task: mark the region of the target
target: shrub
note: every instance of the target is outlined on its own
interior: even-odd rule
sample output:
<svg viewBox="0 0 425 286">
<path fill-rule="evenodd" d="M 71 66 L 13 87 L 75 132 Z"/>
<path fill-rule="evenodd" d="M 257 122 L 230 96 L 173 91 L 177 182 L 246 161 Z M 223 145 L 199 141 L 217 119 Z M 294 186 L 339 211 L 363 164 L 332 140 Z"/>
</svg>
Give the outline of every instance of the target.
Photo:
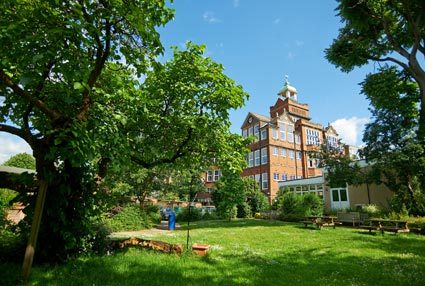
<svg viewBox="0 0 425 286">
<path fill-rule="evenodd" d="M 214 220 L 218 219 L 218 216 L 216 212 L 205 212 L 202 217 L 202 220 Z"/>
<path fill-rule="evenodd" d="M 189 212 L 189 207 L 182 209 L 177 215 L 176 220 L 179 221 L 188 221 L 190 218 L 190 221 L 194 221 L 201 220 L 202 216 L 201 212 L 199 209 L 192 207 L 190 209 L 190 215 Z"/>
<path fill-rule="evenodd" d="M 324 206 L 322 199 L 320 198 L 316 195 L 312 193 L 308 193 L 302 196 L 301 204 L 300 209 L 301 207 L 301 212 L 302 214 L 303 212 L 304 216 L 309 216 L 311 215 L 316 216 L 320 216 L 323 214 Z"/>
<path fill-rule="evenodd" d="M 306 216 L 314 215 L 318 216 L 323 214 L 324 206 L 323 201 L 319 197 L 314 194 L 310 193 L 301 196 L 293 193 L 286 193 L 282 196 L 281 203 L 281 214 L 279 215 L 279 219 L 287 221 L 298 221 Z"/>
<path fill-rule="evenodd" d="M 113 231 L 119 231 L 136 230 L 148 228 L 152 226 L 152 223 L 147 213 L 140 206 L 133 204 L 125 205 L 119 213 L 106 220 L 106 226 L 110 228 Z"/>
<path fill-rule="evenodd" d="M 372 218 L 377 218 L 381 216 L 382 215 L 382 211 L 380 207 L 374 204 L 369 204 L 362 207 L 362 212 L 366 213 Z"/>
<path fill-rule="evenodd" d="M 252 217 L 252 215 L 251 206 L 246 202 L 243 203 L 237 206 L 237 217 L 240 218 L 248 218 Z"/>
<path fill-rule="evenodd" d="M 151 222 L 152 223 L 159 224 L 161 221 L 161 216 L 159 207 L 156 205 L 149 205 L 145 207 L 145 210 Z"/>
<path fill-rule="evenodd" d="M 300 203 L 301 197 L 292 193 L 287 193 L 283 195 L 281 203 L 282 206 L 281 207 L 282 212 L 286 214 L 296 213 L 297 211 L 297 209 Z"/>
</svg>

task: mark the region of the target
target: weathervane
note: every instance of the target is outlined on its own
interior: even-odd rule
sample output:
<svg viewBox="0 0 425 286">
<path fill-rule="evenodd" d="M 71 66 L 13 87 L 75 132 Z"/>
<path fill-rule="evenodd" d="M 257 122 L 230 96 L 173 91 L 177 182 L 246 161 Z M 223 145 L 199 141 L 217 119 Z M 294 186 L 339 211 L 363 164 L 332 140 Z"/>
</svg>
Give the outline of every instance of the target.
<svg viewBox="0 0 425 286">
<path fill-rule="evenodd" d="M 289 76 L 287 75 L 285 75 L 285 85 L 289 85 L 289 79 L 288 81 Z"/>
</svg>

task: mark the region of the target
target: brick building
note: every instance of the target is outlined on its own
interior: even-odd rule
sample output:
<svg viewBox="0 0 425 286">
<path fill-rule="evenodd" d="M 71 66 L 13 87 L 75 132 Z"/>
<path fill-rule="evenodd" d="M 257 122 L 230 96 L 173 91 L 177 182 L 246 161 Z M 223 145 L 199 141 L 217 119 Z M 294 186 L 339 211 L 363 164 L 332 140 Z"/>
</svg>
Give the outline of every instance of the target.
<svg viewBox="0 0 425 286">
<path fill-rule="evenodd" d="M 241 126 L 242 136 L 253 136 L 257 139 L 248 146 L 251 151 L 247 157 L 247 168 L 243 171 L 242 176 L 250 176 L 260 184 L 260 189 L 268 196 L 270 203 L 279 191 L 279 181 L 286 181 L 321 176 L 322 172 L 315 159 L 311 157 L 312 151 L 317 151 L 320 144 L 325 143 L 336 147 L 338 143 L 338 134 L 332 126 L 324 127 L 320 124 L 311 121 L 308 104 L 298 102 L 297 90 L 286 81 L 284 87 L 278 94 L 278 98 L 274 105 L 269 108 L 269 116 L 264 116 L 250 111 Z"/>
</svg>

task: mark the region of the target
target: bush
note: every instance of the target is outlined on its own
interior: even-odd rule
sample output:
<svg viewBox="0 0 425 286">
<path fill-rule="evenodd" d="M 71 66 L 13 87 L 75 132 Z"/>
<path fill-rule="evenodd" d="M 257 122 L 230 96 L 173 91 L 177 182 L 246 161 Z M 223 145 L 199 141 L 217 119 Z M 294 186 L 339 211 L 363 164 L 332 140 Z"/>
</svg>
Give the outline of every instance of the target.
<svg viewBox="0 0 425 286">
<path fill-rule="evenodd" d="M 362 207 L 362 212 L 366 213 L 368 214 L 370 218 L 377 218 L 381 217 L 382 213 L 382 211 L 380 207 L 374 204 L 369 204 Z"/>
<path fill-rule="evenodd" d="M 119 213 L 106 220 L 106 226 L 110 228 L 113 231 L 119 231 L 138 230 L 152 227 L 152 222 L 147 213 L 140 206 L 133 204 L 129 204 L 125 205 Z"/>
<path fill-rule="evenodd" d="M 151 222 L 151 223 L 158 224 L 161 222 L 161 216 L 159 206 L 155 205 L 149 205 L 145 207 L 145 210 Z"/>
<path fill-rule="evenodd" d="M 324 206 L 323 201 L 319 197 L 314 194 L 310 193 L 301 196 L 293 193 L 287 193 L 282 196 L 281 203 L 281 213 L 278 218 L 285 221 L 300 221 L 303 217 L 312 215 L 319 216 L 323 214 Z"/>
<path fill-rule="evenodd" d="M 251 218 L 252 216 L 251 206 L 246 202 L 243 203 L 237 206 L 237 217 L 240 218 Z"/>
<path fill-rule="evenodd" d="M 190 221 L 194 221 L 201 220 L 202 216 L 201 212 L 199 209 L 191 207 L 190 211 L 190 215 L 189 212 L 189 207 L 182 209 L 177 215 L 176 220 L 179 221 L 189 221 L 190 218 Z"/>
<path fill-rule="evenodd" d="M 300 209 L 301 207 L 301 212 L 306 216 L 319 216 L 323 215 L 324 206 L 323 201 L 321 198 L 316 195 L 312 193 L 308 193 L 302 196 L 301 204 Z"/>
<path fill-rule="evenodd" d="M 215 211 L 213 212 L 205 212 L 202 217 L 202 220 L 217 220 L 219 218 L 216 212 Z"/>
</svg>

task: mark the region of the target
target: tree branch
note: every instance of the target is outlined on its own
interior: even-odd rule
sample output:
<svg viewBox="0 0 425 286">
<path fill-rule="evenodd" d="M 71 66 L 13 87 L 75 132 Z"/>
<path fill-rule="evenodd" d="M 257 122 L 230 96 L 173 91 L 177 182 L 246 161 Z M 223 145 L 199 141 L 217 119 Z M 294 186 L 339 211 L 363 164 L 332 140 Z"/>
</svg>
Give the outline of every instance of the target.
<svg viewBox="0 0 425 286">
<path fill-rule="evenodd" d="M 101 73 L 108 57 L 109 57 L 111 41 L 111 26 L 109 20 L 106 20 L 105 27 L 105 47 L 101 44 L 100 40 L 95 40 L 98 42 L 98 46 L 96 54 L 96 60 L 94 69 L 91 72 L 89 78 L 87 82 L 88 87 L 84 87 L 83 96 L 82 107 L 78 115 L 77 114 L 77 119 L 81 121 L 85 121 L 86 120 L 92 104 L 92 99 L 90 95 L 92 89 L 97 80 Z"/>
<path fill-rule="evenodd" d="M 32 139 L 31 137 L 32 135 L 19 128 L 4 124 L 0 124 L 0 132 L 5 132 L 10 134 L 15 135 L 21 138 L 27 142 L 30 146 L 34 146 L 32 144 Z"/>
<path fill-rule="evenodd" d="M 175 152 L 172 157 L 158 159 L 151 162 L 147 162 L 133 155 L 131 156 L 131 160 L 135 163 L 147 169 L 163 164 L 173 163 L 178 159 L 188 154 L 191 150 L 187 149 L 188 150 L 183 150 L 184 147 L 189 143 L 192 138 L 193 132 L 193 128 L 189 128 L 186 138 L 180 143 L 176 151 Z"/>
<path fill-rule="evenodd" d="M 7 75 L 4 71 L 0 69 L 0 81 L 4 83 L 7 87 L 11 88 L 16 94 L 24 98 L 30 103 L 32 104 L 46 115 L 53 121 L 54 121 L 60 118 L 60 113 L 56 111 L 49 108 L 45 103 L 38 99 L 34 98 L 31 94 L 27 92 L 12 80 L 12 78 Z"/>
<path fill-rule="evenodd" d="M 395 63 L 399 65 L 406 70 L 411 72 L 411 69 L 408 64 L 405 63 L 392 57 L 380 58 L 369 56 L 370 57 L 366 57 L 370 60 L 381 62 L 383 62 L 390 61 Z"/>
<path fill-rule="evenodd" d="M 51 71 L 55 63 L 55 60 L 52 60 L 47 63 L 45 70 L 44 70 L 42 75 L 41 80 L 38 85 L 36 89 L 35 88 L 34 98 L 39 98 L 40 95 L 43 89 L 47 78 L 48 78 Z"/>
</svg>

